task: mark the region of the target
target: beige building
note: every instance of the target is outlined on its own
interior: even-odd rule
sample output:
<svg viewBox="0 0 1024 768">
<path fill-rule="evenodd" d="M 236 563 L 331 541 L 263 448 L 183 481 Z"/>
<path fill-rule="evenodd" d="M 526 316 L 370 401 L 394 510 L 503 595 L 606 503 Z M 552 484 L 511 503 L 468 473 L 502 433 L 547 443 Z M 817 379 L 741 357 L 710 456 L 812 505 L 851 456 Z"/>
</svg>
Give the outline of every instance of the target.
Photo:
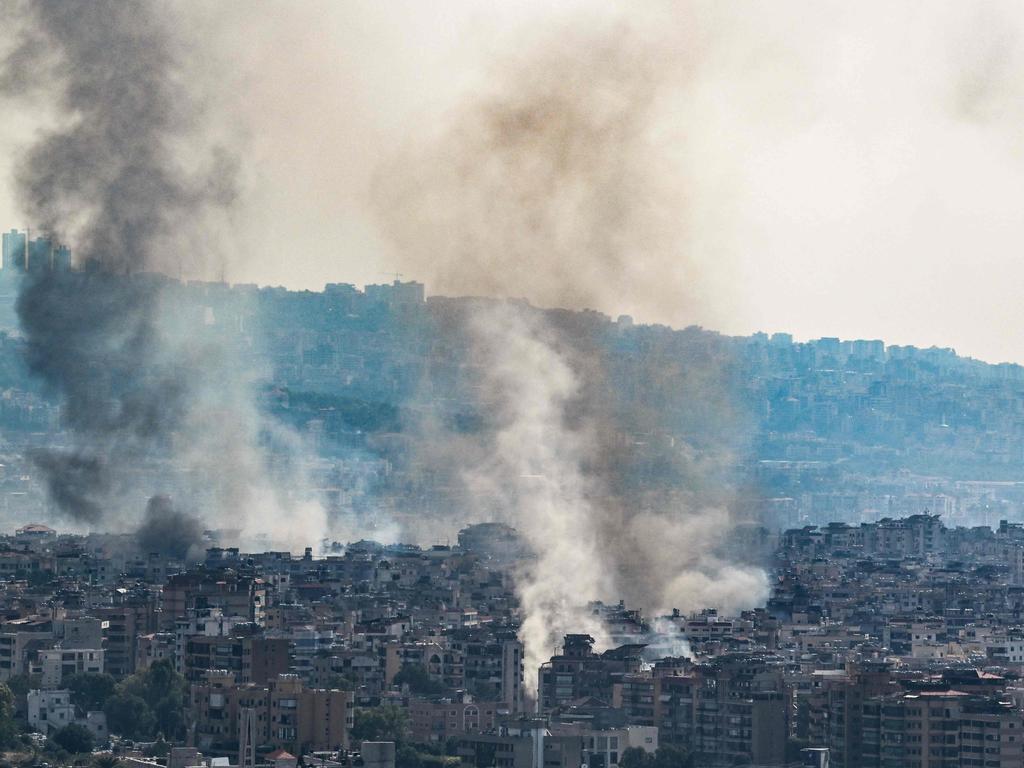
<svg viewBox="0 0 1024 768">
<path fill-rule="evenodd" d="M 253 709 L 256 742 L 258 746 L 268 746 L 285 749 L 298 756 L 316 750 L 334 750 L 348 747 L 354 714 L 354 695 L 348 691 L 306 688 L 299 677 L 292 675 L 279 675 L 264 685 L 236 683 L 234 675 L 223 671 L 211 671 L 204 682 L 191 685 L 191 713 L 196 729 L 196 746 L 202 749 L 237 749 L 239 734 L 239 713 L 242 708 Z"/>
</svg>

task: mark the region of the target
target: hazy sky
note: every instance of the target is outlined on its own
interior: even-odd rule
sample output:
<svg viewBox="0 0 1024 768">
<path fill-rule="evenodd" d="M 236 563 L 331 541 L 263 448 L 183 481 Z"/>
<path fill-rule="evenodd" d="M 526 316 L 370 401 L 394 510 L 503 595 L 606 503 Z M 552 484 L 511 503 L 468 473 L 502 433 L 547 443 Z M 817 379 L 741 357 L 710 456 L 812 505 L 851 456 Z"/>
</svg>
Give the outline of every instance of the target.
<svg viewBox="0 0 1024 768">
<path fill-rule="evenodd" d="M 614 4 L 591 2 L 250 2 L 176 5 L 183 36 L 192 43 L 188 72 L 207 98 L 211 134 L 242 152 L 241 198 L 226 237 L 230 280 L 319 289 L 326 282 L 381 282 L 400 269 L 404 278 L 495 293 L 494 281 L 455 280 L 453 269 L 435 273 L 428 253 L 409 259 L 410 232 L 396 241 L 381 184 L 422 153 L 441 163 L 475 104 L 491 105 L 508 93 L 506 79 L 550 61 L 559 97 L 590 88 L 586 74 L 611 48 L 580 46 L 589 34 L 613 48 L 620 39 L 628 55 L 658 86 L 622 152 L 644 153 L 627 178 L 658 198 L 659 240 L 642 270 L 672 275 L 648 302 L 645 281 L 595 262 L 587 302 L 608 313 L 631 312 L 643 321 L 694 322 L 727 332 L 789 331 L 801 338 L 834 335 L 948 347 L 989 360 L 1024 361 L 1024 258 L 1024 46 L 1024 6 L 1016 2 L 739 2 Z M 23 107 L 0 123 L 0 174 L 7 179 L 20 147 L 49 120 L 44 102 L 36 110 Z M 8 181 L 0 184 L 0 226 L 25 226 Z M 505 292 L 545 301 L 537 282 L 512 276 Z M 635 84 L 603 69 L 596 93 L 603 99 L 606 82 Z M 635 180 L 640 167 L 653 177 L 649 186 Z M 644 250 L 647 238 L 637 237 L 625 246 Z M 430 183 L 419 168 L 412 186 Z"/>
</svg>

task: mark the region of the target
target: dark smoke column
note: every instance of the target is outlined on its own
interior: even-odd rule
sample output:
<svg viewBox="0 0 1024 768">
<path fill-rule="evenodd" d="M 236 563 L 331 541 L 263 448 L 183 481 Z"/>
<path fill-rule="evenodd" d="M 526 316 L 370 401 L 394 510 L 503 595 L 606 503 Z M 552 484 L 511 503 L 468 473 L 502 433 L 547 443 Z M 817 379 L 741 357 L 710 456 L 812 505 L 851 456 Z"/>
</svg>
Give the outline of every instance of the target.
<svg viewBox="0 0 1024 768">
<path fill-rule="evenodd" d="M 139 480 L 168 458 L 184 468 L 192 487 L 179 489 L 186 498 L 199 487 L 214 499 L 214 523 L 241 528 L 256 495 L 283 519 L 274 496 L 259 485 L 266 472 L 259 445 L 267 430 L 227 350 L 203 347 L 178 322 L 176 283 L 165 275 L 207 275 L 218 265 L 210 264 L 202 225 L 231 205 L 234 196 L 233 163 L 205 140 L 203 115 L 182 64 L 193 54 L 173 33 L 172 7 L 144 2 L 101 0 L 93 2 L 39 2 L 17 5 L 12 32 L 21 42 L 10 50 L 0 81 L 10 99 L 41 93 L 60 115 L 55 128 L 30 147 L 17 168 L 17 189 L 26 219 L 72 245 L 78 259 L 71 273 L 48 272 L 24 276 L 18 306 L 32 370 L 63 398 L 63 418 L 71 443 L 39 454 L 36 460 L 48 483 L 51 497 L 70 517 L 113 527 L 138 519 L 152 490 Z M 151 504 L 146 520 L 149 526 L 168 504 Z"/>
<path fill-rule="evenodd" d="M 186 176 L 170 149 L 174 142 L 187 139 L 199 115 L 180 78 L 176 45 L 168 27 L 149 3 L 100 1 L 84 3 L 38 2 L 19 5 L 20 42 L 7 59 L 2 81 L 9 96 L 41 91 L 58 108 L 60 126 L 33 145 L 17 167 L 17 191 L 28 220 L 76 246 L 79 272 L 41 272 L 25 276 L 17 307 L 28 344 L 29 367 L 64 398 L 64 418 L 77 444 L 37 455 L 37 464 L 46 476 L 53 500 L 72 517 L 95 523 L 103 518 L 113 497 L 125 490 L 123 475 L 141 458 L 166 449 L 171 431 L 181 422 L 185 398 L 190 397 L 188 371 L 165 357 L 157 321 L 163 281 L 142 273 L 178 270 L 174 261 L 187 255 L 173 252 L 174 236 L 205 208 L 230 201 L 223 174 Z"/>
</svg>

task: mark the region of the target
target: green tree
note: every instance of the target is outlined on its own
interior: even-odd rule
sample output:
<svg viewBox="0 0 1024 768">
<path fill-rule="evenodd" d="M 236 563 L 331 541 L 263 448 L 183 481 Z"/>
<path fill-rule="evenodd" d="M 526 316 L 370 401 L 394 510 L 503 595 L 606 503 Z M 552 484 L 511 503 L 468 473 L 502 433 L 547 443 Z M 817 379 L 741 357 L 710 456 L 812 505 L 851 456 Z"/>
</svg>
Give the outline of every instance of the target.
<svg viewBox="0 0 1024 768">
<path fill-rule="evenodd" d="M 642 748 L 638 747 L 629 747 L 623 751 L 618 764 L 620 768 L 653 768 L 655 758 Z"/>
<path fill-rule="evenodd" d="M 151 708 L 155 717 L 157 728 L 164 734 L 174 740 L 183 736 L 185 729 L 184 703 L 181 693 L 176 690 L 159 699 Z"/>
<path fill-rule="evenodd" d="M 171 746 L 164 738 L 162 732 L 153 744 L 149 748 L 144 751 L 145 756 L 150 757 L 165 757 L 170 753 Z"/>
<path fill-rule="evenodd" d="M 102 710 L 106 702 L 116 691 L 116 680 L 108 674 L 83 672 L 74 674 L 64 679 L 64 686 L 70 690 L 72 703 L 86 711 Z"/>
<path fill-rule="evenodd" d="M 21 714 L 23 716 L 27 709 L 27 691 L 41 688 L 41 675 L 31 675 L 20 674 L 11 677 L 7 682 L 7 685 L 15 696 L 14 707 L 15 715 Z"/>
<path fill-rule="evenodd" d="M 106 714 L 109 732 L 131 739 L 140 739 L 152 737 L 156 730 L 156 720 L 147 703 L 140 697 L 130 693 L 118 692 L 107 700 L 104 710 Z"/>
<path fill-rule="evenodd" d="M 424 763 L 422 759 L 415 749 L 411 745 L 403 744 L 396 752 L 395 764 L 396 768 L 423 768 Z"/>
<path fill-rule="evenodd" d="M 652 764 L 652 768 L 690 768 L 693 764 L 693 756 L 687 749 L 671 745 L 664 745 L 659 747 L 655 754 Z"/>
<path fill-rule="evenodd" d="M 445 686 L 431 678 L 426 667 L 420 664 L 404 664 L 393 679 L 394 684 L 399 686 L 407 684 L 413 693 L 423 695 L 430 695 L 443 693 L 447 690 Z"/>
<path fill-rule="evenodd" d="M 325 687 L 329 689 L 336 689 L 348 691 L 354 691 L 359 687 L 360 683 L 358 679 L 355 675 L 350 673 L 344 674 L 335 674 L 328 675 L 325 681 Z"/>
<path fill-rule="evenodd" d="M 18 729 L 14 718 L 15 714 L 15 695 L 7 685 L 0 683 L 0 746 L 7 747 L 13 746 L 17 740 Z"/>
<path fill-rule="evenodd" d="M 111 753 L 94 755 L 92 762 L 93 768 L 121 768 L 122 764 L 118 757 L 112 754 Z"/>
<path fill-rule="evenodd" d="M 69 724 L 56 731 L 50 738 L 60 748 L 72 754 L 91 752 L 93 747 L 93 737 L 90 731 L 83 726 L 76 724 Z"/>
<path fill-rule="evenodd" d="M 396 743 L 396 747 L 404 743 L 407 737 L 408 721 L 406 713 L 401 709 L 392 705 L 384 705 L 379 707 L 359 709 L 356 710 L 352 732 L 352 738 L 357 741 L 392 741 Z"/>
<path fill-rule="evenodd" d="M 171 662 L 165 659 L 154 663 L 145 671 L 126 678 L 117 688 L 117 693 L 107 700 L 107 705 L 104 709 L 107 713 L 108 725 L 112 732 L 131 738 L 151 738 L 158 730 L 173 740 L 183 736 L 185 728 L 186 683 L 183 677 L 175 671 Z"/>
</svg>

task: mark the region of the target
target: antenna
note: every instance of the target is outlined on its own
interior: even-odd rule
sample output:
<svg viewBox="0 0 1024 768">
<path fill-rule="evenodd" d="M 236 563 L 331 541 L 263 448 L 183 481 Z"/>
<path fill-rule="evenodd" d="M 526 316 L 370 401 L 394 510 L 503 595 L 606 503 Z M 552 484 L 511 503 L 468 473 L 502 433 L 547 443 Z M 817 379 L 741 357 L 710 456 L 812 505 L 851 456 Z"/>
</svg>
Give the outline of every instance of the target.
<svg viewBox="0 0 1024 768">
<path fill-rule="evenodd" d="M 381 272 L 378 274 L 389 276 L 394 278 L 396 282 L 402 277 L 403 277 L 403 273 L 391 272 Z"/>
</svg>

